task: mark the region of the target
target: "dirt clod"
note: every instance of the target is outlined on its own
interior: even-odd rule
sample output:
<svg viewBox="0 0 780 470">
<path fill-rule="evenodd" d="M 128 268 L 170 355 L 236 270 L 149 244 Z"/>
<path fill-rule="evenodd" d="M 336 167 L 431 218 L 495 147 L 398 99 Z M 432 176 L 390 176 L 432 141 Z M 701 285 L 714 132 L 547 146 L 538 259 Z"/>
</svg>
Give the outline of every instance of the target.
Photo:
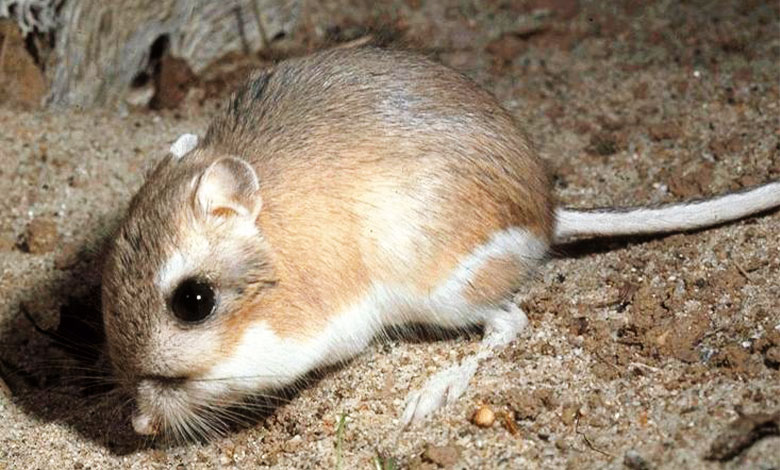
<svg viewBox="0 0 780 470">
<path fill-rule="evenodd" d="M 681 135 L 680 125 L 672 122 L 665 122 L 650 126 L 649 130 L 650 136 L 653 140 L 657 141 L 670 139 L 673 140 L 678 139 Z"/>
<path fill-rule="evenodd" d="M 509 394 L 508 403 L 511 408 L 514 412 L 516 418 L 520 420 L 534 420 L 545 408 L 544 396 L 536 391 L 532 393 L 521 388 L 516 388 Z"/>
<path fill-rule="evenodd" d="M 528 48 L 527 43 L 515 34 L 505 34 L 490 42 L 486 47 L 486 51 L 498 59 L 504 62 L 510 62 Z"/>
<path fill-rule="evenodd" d="M 461 449 L 455 445 L 447 445 L 441 446 L 429 445 L 426 449 L 423 455 L 423 460 L 436 464 L 441 467 L 448 468 L 456 464 L 460 458 Z"/>
<path fill-rule="evenodd" d="M 36 217 L 28 224 L 24 244 L 26 251 L 32 254 L 42 254 L 50 252 L 56 247 L 59 237 L 56 222 L 50 218 L 44 217 Z"/>
</svg>

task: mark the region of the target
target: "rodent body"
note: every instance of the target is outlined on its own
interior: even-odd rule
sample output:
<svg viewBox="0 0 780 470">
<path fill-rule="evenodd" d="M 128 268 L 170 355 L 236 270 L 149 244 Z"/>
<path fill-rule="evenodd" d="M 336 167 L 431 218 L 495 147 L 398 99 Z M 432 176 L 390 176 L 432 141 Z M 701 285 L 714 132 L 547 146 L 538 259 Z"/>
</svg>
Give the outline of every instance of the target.
<svg viewBox="0 0 780 470">
<path fill-rule="evenodd" d="M 198 147 L 180 159 L 167 158 L 136 195 L 109 257 L 104 274 L 104 313 L 112 361 L 138 391 L 138 404 L 147 427 L 168 427 L 165 394 L 176 393 L 176 402 L 189 394 L 216 399 L 289 383 L 313 368 L 357 354 L 382 327 L 412 320 L 451 328 L 479 323 L 512 295 L 545 254 L 553 232 L 553 204 L 545 169 L 511 116 L 489 95 L 460 74 L 410 54 L 366 49 L 358 51 L 338 51 L 282 63 L 274 71 L 256 76 L 236 94 L 226 112 L 215 120 Z M 183 325 L 167 312 L 175 287 L 189 278 L 205 279 L 217 290 L 217 312 L 197 327 Z M 237 375 L 244 379 L 205 382 Z M 171 382 L 188 392 L 172 392 Z"/>
<path fill-rule="evenodd" d="M 525 323 L 524 313 L 510 303 L 512 295 L 544 257 L 558 230 L 566 233 L 566 222 L 556 227 L 556 213 L 547 173 L 518 124 L 491 96 L 459 73 L 412 54 L 367 49 L 333 51 L 280 63 L 271 71 L 257 74 L 237 92 L 200 142 L 191 142 L 180 156 L 168 155 L 137 194 L 109 252 L 104 272 L 103 308 L 110 355 L 117 371 L 135 392 L 138 411 L 133 423 L 139 433 L 180 432 L 206 410 L 234 404 L 246 395 L 289 384 L 312 369 L 354 356 L 384 327 L 412 321 L 446 327 L 486 324 L 497 333 L 486 336 L 485 351 L 510 341 Z M 469 361 L 452 374 L 435 378 L 428 388 L 452 397 L 452 381 L 467 382 L 477 363 Z M 429 398 L 418 394 L 405 419 L 422 415 L 441 405 L 442 397 Z M 212 309 L 201 316 L 202 297 Z M 570 213 L 558 212 L 559 220 L 569 220 Z M 769 196 L 779 199 L 776 185 Z"/>
</svg>

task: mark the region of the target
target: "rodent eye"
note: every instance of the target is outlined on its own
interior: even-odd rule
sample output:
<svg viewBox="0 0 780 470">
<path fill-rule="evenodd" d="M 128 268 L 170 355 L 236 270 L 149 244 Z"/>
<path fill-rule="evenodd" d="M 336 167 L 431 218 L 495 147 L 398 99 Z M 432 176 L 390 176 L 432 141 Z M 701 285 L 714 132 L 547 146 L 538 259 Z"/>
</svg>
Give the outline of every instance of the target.
<svg viewBox="0 0 780 470">
<path fill-rule="evenodd" d="M 212 314 L 215 309 L 216 303 L 216 296 L 213 287 L 208 283 L 204 281 L 196 279 L 188 279 L 181 282 L 174 292 L 171 303 L 171 307 L 174 314 L 179 320 L 188 323 L 196 323 L 204 320 Z"/>
</svg>

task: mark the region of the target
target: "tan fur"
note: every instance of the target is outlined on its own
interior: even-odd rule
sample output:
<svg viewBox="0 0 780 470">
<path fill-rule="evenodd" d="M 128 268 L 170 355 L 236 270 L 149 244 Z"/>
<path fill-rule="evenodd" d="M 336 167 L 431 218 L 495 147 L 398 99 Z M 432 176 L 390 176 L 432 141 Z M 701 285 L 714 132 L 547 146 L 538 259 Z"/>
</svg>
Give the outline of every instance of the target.
<svg viewBox="0 0 780 470">
<path fill-rule="evenodd" d="M 360 113 L 337 115 L 329 107 L 351 109 L 350 96 L 320 97 L 317 109 L 305 105 L 306 96 L 288 96 L 290 103 L 267 110 L 266 120 L 302 142 L 244 137 L 260 129 L 230 125 L 230 114 L 211 125 L 205 147 L 245 157 L 253 164 L 259 176 L 264 207 L 257 223 L 273 251 L 280 280 L 274 292 L 247 311 L 245 321 L 231 323 L 231 341 L 247 326 L 262 317 L 281 336 L 306 337 L 320 332 L 330 318 L 358 300 L 371 282 L 381 280 L 405 283 L 422 294 L 444 281 L 461 260 L 498 230 L 514 226 L 525 228 L 544 241 L 550 238 L 552 223 L 549 183 L 543 167 L 511 116 L 504 112 L 492 97 L 461 76 L 433 63 L 399 53 L 386 53 L 419 73 L 410 86 L 439 100 L 424 104 L 427 111 L 449 115 L 464 107 L 469 116 L 447 135 L 447 128 L 405 127 L 397 135 L 387 131 L 399 124 Z M 420 246 L 428 248 L 403 265 L 381 253 L 376 243 L 367 243 L 363 221 L 372 217 L 373 201 L 394 198 L 402 203 L 404 195 L 418 195 L 420 187 L 436 183 L 437 192 L 408 215 L 410 222 L 420 226 Z M 391 74 L 371 51 L 331 53 L 333 61 L 345 61 L 340 67 L 373 68 Z M 474 299 L 492 299 L 499 295 L 496 285 L 488 283 L 484 294 L 472 292 Z M 265 87 L 264 94 L 274 93 L 274 75 L 284 74 L 287 63 L 279 64 Z M 478 155 L 466 165 L 449 151 Z M 294 70 L 305 65 L 291 62 L 289 69 Z M 309 66 L 322 68 L 322 58 Z M 517 283 L 504 282 L 507 289 Z M 242 107 L 239 97 L 234 107 Z M 471 125 L 478 119 L 481 127 Z"/>
<path fill-rule="evenodd" d="M 508 295 L 518 288 L 525 277 L 528 267 L 523 265 L 519 260 L 508 258 L 494 258 L 487 261 L 478 271 L 465 290 L 466 300 L 475 305 L 496 305 L 503 301 L 507 300 Z"/>
</svg>

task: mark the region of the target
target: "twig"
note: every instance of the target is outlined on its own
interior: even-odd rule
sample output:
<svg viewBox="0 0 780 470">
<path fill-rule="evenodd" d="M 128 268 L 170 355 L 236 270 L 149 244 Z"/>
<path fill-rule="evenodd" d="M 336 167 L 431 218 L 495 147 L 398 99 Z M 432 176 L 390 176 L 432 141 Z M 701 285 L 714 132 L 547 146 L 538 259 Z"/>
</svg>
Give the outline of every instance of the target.
<svg viewBox="0 0 780 470">
<path fill-rule="evenodd" d="M 251 2 L 256 20 L 259 33 L 265 49 L 270 49 L 271 45 L 270 39 L 268 37 L 267 32 L 265 28 L 260 10 L 257 0 L 250 1 Z"/>
<path fill-rule="evenodd" d="M 360 47 L 371 42 L 375 38 L 371 35 L 367 35 L 337 45 L 330 49 L 338 50 L 340 49 L 355 48 Z"/>
<path fill-rule="evenodd" d="M 639 368 L 642 368 L 655 372 L 659 371 L 659 368 L 653 367 L 643 363 L 639 362 L 632 362 L 627 365 L 632 366 Z"/>
<path fill-rule="evenodd" d="M 732 260 L 736 267 L 739 273 L 748 280 L 748 281 L 753 282 L 752 278 L 742 265 L 737 261 L 736 260 Z"/>
<path fill-rule="evenodd" d="M 579 431 L 580 415 L 579 417 L 579 413 L 576 420 L 575 429 L 575 433 L 583 437 L 585 443 L 590 449 L 603 455 L 610 458 L 614 456 L 607 452 L 596 447 L 583 432 Z"/>
<path fill-rule="evenodd" d="M 342 456 L 343 436 L 346 425 L 346 413 L 342 411 L 337 428 L 337 435 L 336 450 L 337 456 L 336 469 L 341 470 L 342 466 Z"/>
<path fill-rule="evenodd" d="M 619 367 L 603 358 L 600 353 L 596 352 L 595 351 L 595 355 L 598 359 L 619 372 L 623 372 Z"/>
</svg>

